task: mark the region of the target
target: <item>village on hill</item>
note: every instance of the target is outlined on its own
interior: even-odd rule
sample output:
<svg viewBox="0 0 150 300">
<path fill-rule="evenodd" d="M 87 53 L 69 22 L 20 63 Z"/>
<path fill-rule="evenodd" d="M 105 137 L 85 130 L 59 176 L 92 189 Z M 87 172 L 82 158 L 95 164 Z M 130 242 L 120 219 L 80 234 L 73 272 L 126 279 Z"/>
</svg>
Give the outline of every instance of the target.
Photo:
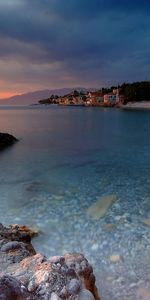
<svg viewBox="0 0 150 300">
<path fill-rule="evenodd" d="M 101 88 L 100 90 L 96 90 L 88 92 L 83 91 L 75 90 L 68 94 L 63 96 L 53 95 L 46 99 L 41 100 L 40 99 L 39 104 L 53 104 L 69 106 L 95 106 L 108 107 L 112 107 L 116 106 L 119 107 L 130 102 L 150 101 L 150 82 L 145 81 L 143 82 L 137 82 L 129 84 L 122 84 L 121 86 L 108 88 Z"/>
<path fill-rule="evenodd" d="M 102 94 L 104 93 L 100 91 L 96 91 L 86 92 L 74 90 L 74 91 L 66 95 L 60 97 L 56 95 L 51 95 L 50 98 L 42 100 L 39 101 L 40 104 L 54 104 L 70 106 L 113 106 L 118 104 L 124 101 L 123 95 L 119 95 L 118 89 L 114 89 L 112 92 L 107 94 Z"/>
</svg>

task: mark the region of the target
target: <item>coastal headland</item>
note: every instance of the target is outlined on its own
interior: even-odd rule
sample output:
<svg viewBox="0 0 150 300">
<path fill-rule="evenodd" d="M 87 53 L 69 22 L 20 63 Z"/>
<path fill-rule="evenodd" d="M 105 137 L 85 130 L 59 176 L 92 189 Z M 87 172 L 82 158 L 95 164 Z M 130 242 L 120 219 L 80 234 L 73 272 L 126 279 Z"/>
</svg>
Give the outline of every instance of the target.
<svg viewBox="0 0 150 300">
<path fill-rule="evenodd" d="M 48 99 L 39 100 L 39 104 L 54 104 L 66 106 L 83 106 L 88 107 L 86 106 L 99 107 L 113 107 L 122 108 L 126 107 L 137 108 L 145 108 L 146 110 L 150 106 L 146 104 L 150 102 L 150 82 L 146 81 L 142 82 L 126 83 L 117 86 L 113 86 L 108 88 L 103 88 L 91 91 L 79 90 L 75 90 L 65 95 L 61 96 L 55 95 L 50 95 Z M 135 104 L 139 102 L 139 105 Z"/>
</svg>

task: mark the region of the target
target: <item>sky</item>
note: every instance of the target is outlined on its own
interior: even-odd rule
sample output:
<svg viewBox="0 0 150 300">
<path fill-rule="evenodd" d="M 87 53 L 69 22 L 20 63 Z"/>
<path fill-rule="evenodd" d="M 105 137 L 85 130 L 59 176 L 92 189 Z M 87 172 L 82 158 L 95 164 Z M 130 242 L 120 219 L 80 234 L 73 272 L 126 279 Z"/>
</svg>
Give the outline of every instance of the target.
<svg viewBox="0 0 150 300">
<path fill-rule="evenodd" d="M 95 87 L 99 88 L 125 82 L 131 82 L 141 80 L 150 80 L 150 28 L 149 24 L 150 16 L 150 0 L 0 0 L 0 98 L 37 90 L 79 86 L 86 87 Z"/>
</svg>

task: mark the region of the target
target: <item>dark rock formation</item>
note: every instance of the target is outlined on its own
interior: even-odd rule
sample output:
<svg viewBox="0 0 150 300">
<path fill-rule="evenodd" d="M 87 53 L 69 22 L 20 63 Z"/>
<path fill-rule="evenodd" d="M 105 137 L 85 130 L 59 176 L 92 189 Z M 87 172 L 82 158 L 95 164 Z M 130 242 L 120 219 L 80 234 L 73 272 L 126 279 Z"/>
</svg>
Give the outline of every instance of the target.
<svg viewBox="0 0 150 300">
<path fill-rule="evenodd" d="M 0 223 L 0 300 L 59 300 L 63 299 L 74 300 L 100 300 L 95 283 L 95 278 L 93 274 L 93 270 L 86 259 L 82 254 L 75 253 L 62 256 L 55 256 L 48 259 L 44 256 L 40 254 L 36 254 L 31 242 L 31 236 L 35 234 L 25 226 L 14 225 L 6 228 Z"/>
<path fill-rule="evenodd" d="M 17 141 L 18 141 L 15 137 L 7 133 L 0 133 L 0 150 L 5 148 L 6 147 L 7 147 L 13 144 Z"/>
</svg>

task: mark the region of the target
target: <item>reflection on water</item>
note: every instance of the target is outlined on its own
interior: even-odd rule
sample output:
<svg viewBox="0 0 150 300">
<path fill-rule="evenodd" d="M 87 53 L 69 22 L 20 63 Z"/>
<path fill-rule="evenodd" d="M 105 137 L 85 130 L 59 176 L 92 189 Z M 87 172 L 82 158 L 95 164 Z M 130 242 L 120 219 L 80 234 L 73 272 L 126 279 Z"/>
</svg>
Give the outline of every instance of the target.
<svg viewBox="0 0 150 300">
<path fill-rule="evenodd" d="M 33 107 L 35 108 L 0 109 L 0 131 L 8 132 L 19 138 L 20 142 L 0 154 L 0 218 L 2 223 L 23 223 L 37 226 L 43 232 L 34 241 L 36 248 L 47 255 L 62 254 L 67 251 L 76 251 L 83 252 L 89 259 L 94 267 L 103 300 L 116 299 L 128 299 L 136 300 L 135 296 L 139 286 L 146 288 L 149 276 L 149 272 L 144 257 L 148 255 L 150 238 L 149 227 L 144 224 L 144 219 L 150 219 L 150 112 L 126 112 L 115 110 L 92 108 L 84 108 L 56 107 L 44 108 Z M 100 198 L 114 194 L 118 200 L 112 204 L 103 218 L 93 220 L 86 213 L 87 209 Z M 115 265 L 109 261 L 109 257 L 116 254 L 124 258 L 120 263 Z M 129 286 L 134 282 L 135 286 Z"/>
</svg>

